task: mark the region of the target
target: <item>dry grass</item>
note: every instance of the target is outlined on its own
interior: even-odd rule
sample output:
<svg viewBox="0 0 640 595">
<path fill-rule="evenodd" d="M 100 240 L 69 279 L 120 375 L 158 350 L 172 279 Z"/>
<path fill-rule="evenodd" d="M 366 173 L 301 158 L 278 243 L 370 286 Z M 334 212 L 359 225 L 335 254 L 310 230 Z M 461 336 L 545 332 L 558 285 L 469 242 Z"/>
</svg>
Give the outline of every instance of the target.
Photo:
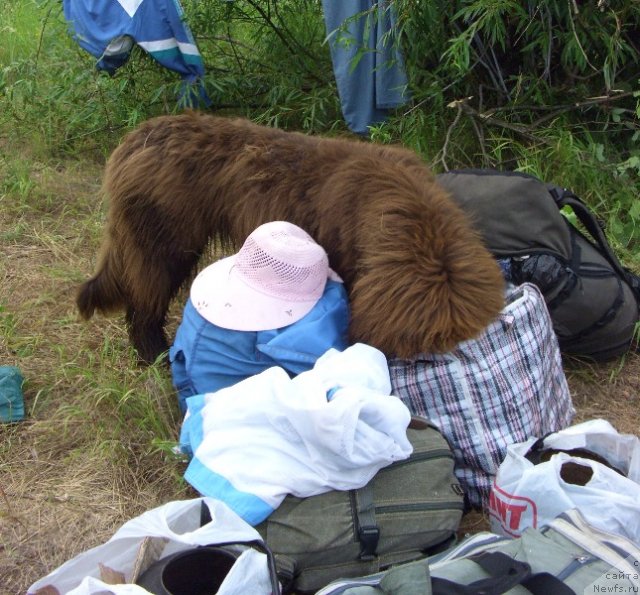
<svg viewBox="0 0 640 595">
<path fill-rule="evenodd" d="M 180 420 L 167 369 L 136 367 L 120 319 L 100 319 L 87 323 L 78 321 L 74 305 L 74 292 L 78 282 L 91 272 L 103 220 L 102 205 L 98 193 L 101 165 L 86 162 L 40 163 L 33 156 L 16 154 L 0 147 L 0 365 L 17 365 L 25 376 L 26 421 L 0 427 L 0 594 L 23 593 L 31 583 L 74 555 L 106 540 L 126 520 L 165 501 L 194 495 L 181 478 L 183 463 L 172 458 L 166 446 L 176 439 Z M 639 385 L 640 358 L 635 354 L 607 366 L 568 365 L 567 369 L 580 420 L 598 416 L 607 417 L 620 431 L 637 433 L 640 418 Z M 476 531 L 487 528 L 483 515 L 468 515 L 461 531 Z"/>
<path fill-rule="evenodd" d="M 182 465 L 168 454 L 162 444 L 176 440 L 179 418 L 167 369 L 159 368 L 140 369 L 135 365 L 121 321 L 103 319 L 87 325 L 78 321 L 74 306 L 75 287 L 91 270 L 103 218 L 98 191 L 101 166 L 89 163 L 42 164 L 27 156 L 5 156 L 0 162 L 0 364 L 18 366 L 26 380 L 24 390 L 27 420 L 0 428 L 0 594 L 23 593 L 32 582 L 72 556 L 107 539 L 124 520 L 168 500 L 193 495 L 181 478 Z"/>
</svg>

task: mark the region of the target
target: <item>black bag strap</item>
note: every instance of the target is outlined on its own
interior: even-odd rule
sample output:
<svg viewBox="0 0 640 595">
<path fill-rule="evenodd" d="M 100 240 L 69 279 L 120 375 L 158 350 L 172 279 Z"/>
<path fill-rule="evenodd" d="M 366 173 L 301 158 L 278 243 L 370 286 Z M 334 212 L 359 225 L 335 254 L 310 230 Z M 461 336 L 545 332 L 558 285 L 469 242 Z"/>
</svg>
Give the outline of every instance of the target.
<svg viewBox="0 0 640 595">
<path fill-rule="evenodd" d="M 380 537 L 380 530 L 377 524 L 375 513 L 374 493 L 372 483 L 370 483 L 356 490 L 350 490 L 352 508 L 357 524 L 357 533 L 361 547 L 359 558 L 362 561 L 369 561 L 374 560 L 377 556 L 377 550 Z M 412 415 L 409 426 L 410 428 L 418 430 L 424 430 L 429 428 L 438 429 L 428 418 L 416 415 Z"/>
<path fill-rule="evenodd" d="M 538 573 L 533 575 L 524 582 L 522 585 L 534 595 L 547 595 L 551 593 L 555 595 L 576 595 L 576 593 L 567 585 L 555 576 L 549 573 L 543 573 Z"/>
<path fill-rule="evenodd" d="M 539 573 L 532 576 L 531 567 L 527 563 L 518 561 L 501 552 L 483 552 L 467 558 L 477 564 L 491 576 L 487 578 L 478 580 L 466 585 L 461 584 L 441 578 L 431 577 L 432 595 L 502 595 L 514 587 L 520 585 L 524 587 L 534 595 L 547 595 L 551 592 L 555 595 L 576 595 L 574 591 L 556 577 L 548 573 Z"/>
<path fill-rule="evenodd" d="M 371 482 L 363 487 L 353 491 L 355 502 L 355 510 L 357 521 L 357 530 L 361 548 L 359 559 L 363 561 L 370 561 L 376 558 L 380 532 L 375 516 L 375 510 L 373 488 Z"/>
<path fill-rule="evenodd" d="M 640 278 L 632 273 L 622 265 L 613 251 L 606 237 L 603 223 L 597 219 L 586 204 L 572 192 L 567 189 L 558 186 L 548 185 L 547 187 L 559 209 L 565 206 L 571 207 L 574 212 L 598 246 L 613 268 L 631 287 L 637 300 L 640 300 Z"/>
</svg>

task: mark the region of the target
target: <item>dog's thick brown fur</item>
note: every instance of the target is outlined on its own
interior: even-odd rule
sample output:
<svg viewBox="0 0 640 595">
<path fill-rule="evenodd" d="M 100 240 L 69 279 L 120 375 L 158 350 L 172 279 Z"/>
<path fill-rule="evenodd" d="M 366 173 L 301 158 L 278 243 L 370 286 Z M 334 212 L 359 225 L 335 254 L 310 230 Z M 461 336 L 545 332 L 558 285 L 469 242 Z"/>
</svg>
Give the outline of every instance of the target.
<svg viewBox="0 0 640 595">
<path fill-rule="evenodd" d="M 163 328 L 168 306 L 182 284 L 192 275 L 205 248 L 212 240 L 236 250 L 256 227 L 268 221 L 285 220 L 304 228 L 328 253 L 331 266 L 342 276 L 349 292 L 352 320 L 350 328 L 351 340 L 372 344 L 389 356 L 407 357 L 424 351 L 444 351 L 480 332 L 499 312 L 503 304 L 503 279 L 497 264 L 471 228 L 466 216 L 437 183 L 421 159 L 409 150 L 363 142 L 315 137 L 256 125 L 250 121 L 190 113 L 151 119 L 129 134 L 111 156 L 105 169 L 104 190 L 111 204 L 96 275 L 80 287 L 77 302 L 81 314 L 88 319 L 97 310 L 104 312 L 125 309 L 131 341 L 144 361 L 152 361 L 168 347 Z"/>
</svg>

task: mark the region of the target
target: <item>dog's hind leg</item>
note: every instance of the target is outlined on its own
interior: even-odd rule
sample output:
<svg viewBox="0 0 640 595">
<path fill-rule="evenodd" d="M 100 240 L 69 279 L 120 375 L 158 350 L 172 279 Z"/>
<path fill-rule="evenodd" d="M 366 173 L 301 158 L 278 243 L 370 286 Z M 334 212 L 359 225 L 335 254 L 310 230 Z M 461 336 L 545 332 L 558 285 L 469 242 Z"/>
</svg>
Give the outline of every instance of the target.
<svg viewBox="0 0 640 595">
<path fill-rule="evenodd" d="M 126 322 L 130 340 L 137 352 L 140 361 L 147 364 L 151 364 L 157 360 L 159 356 L 168 350 L 168 343 L 164 329 L 164 325 L 165 319 L 152 316 L 143 311 L 137 310 L 133 307 L 128 307 L 126 314 Z"/>
<path fill-rule="evenodd" d="M 171 302 L 187 279 L 191 277 L 200 257 L 200 251 L 187 251 L 179 253 L 172 252 L 166 244 L 152 259 L 145 262 L 139 262 L 139 268 L 134 278 L 139 280 L 135 287 L 131 287 L 126 315 L 127 326 L 130 339 L 138 354 L 139 359 L 145 363 L 151 364 L 164 352 L 168 350 L 169 344 L 164 329 L 168 309 Z"/>
</svg>

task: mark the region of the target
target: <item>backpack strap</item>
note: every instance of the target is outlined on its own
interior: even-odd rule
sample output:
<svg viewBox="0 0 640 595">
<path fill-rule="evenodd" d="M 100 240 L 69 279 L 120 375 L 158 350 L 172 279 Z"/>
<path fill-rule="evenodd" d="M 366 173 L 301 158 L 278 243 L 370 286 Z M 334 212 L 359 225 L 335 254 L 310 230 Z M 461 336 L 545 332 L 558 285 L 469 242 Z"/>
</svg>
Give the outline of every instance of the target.
<svg viewBox="0 0 640 595">
<path fill-rule="evenodd" d="M 477 564 L 491 576 L 473 582 L 467 585 L 456 583 L 443 578 L 431 577 L 432 595 L 484 595 L 501 595 L 516 586 L 520 585 L 524 587 L 533 595 L 546 595 L 550 593 L 557 595 L 576 595 L 574 591 L 554 575 L 546 573 L 531 574 L 531 567 L 527 563 L 516 560 L 501 552 L 485 552 L 465 558 Z"/>
<path fill-rule="evenodd" d="M 357 520 L 357 530 L 361 548 L 359 559 L 363 561 L 370 561 L 376 558 L 380 532 L 375 516 L 375 512 L 373 488 L 370 481 L 370 483 L 361 488 L 352 491 L 353 499 L 355 504 L 354 509 Z"/>
<path fill-rule="evenodd" d="M 377 556 L 377 549 L 380 537 L 380 530 L 377 524 L 375 513 L 374 495 L 372 482 L 356 490 L 351 490 L 350 494 L 351 498 L 352 510 L 355 515 L 357 532 L 361 547 L 359 558 L 362 561 L 369 561 L 374 560 Z M 412 415 L 409 426 L 410 428 L 418 430 L 424 430 L 429 428 L 438 429 L 428 418 L 417 415 Z"/>
<path fill-rule="evenodd" d="M 547 184 L 547 188 L 559 209 L 565 206 L 570 206 L 580 221 L 591 236 L 597 243 L 601 251 L 616 272 L 629 284 L 633 291 L 636 299 L 640 300 L 640 278 L 632 273 L 622 265 L 615 254 L 612 250 L 605 234 L 603 223 L 597 219 L 584 202 L 568 189 Z"/>
</svg>

